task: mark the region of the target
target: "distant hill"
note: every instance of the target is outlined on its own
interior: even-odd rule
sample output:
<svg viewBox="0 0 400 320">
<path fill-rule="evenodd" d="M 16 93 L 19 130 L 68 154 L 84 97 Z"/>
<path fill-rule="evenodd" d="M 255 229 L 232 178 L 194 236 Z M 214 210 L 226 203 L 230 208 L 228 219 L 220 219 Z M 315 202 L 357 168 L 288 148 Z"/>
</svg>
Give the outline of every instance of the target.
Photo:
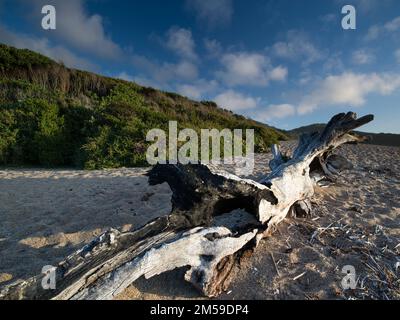
<svg viewBox="0 0 400 320">
<path fill-rule="evenodd" d="M 145 155 L 148 144 L 145 138 L 149 129 L 158 128 L 168 131 L 168 120 L 177 120 L 179 129 L 192 128 L 198 132 L 203 128 L 255 129 L 255 147 L 257 152 L 269 150 L 270 145 L 288 137 L 281 131 L 220 108 L 213 102 L 197 102 L 174 93 L 164 92 L 151 88 L 143 87 L 134 83 L 67 68 L 63 65 L 30 50 L 22 50 L 0 44 L 0 165 L 15 165 L 72 166 L 90 169 L 139 166 L 146 165 Z"/>
<path fill-rule="evenodd" d="M 362 136 L 369 136 L 370 140 L 366 143 L 375 145 L 392 146 L 400 146 L 400 134 L 376 133 L 372 133 L 362 132 L 356 131 L 356 133 Z M 294 138 L 296 138 L 302 134 L 305 133 L 320 131 L 325 127 L 325 124 L 314 124 L 302 127 L 288 131 L 287 132 L 288 135 Z"/>
</svg>

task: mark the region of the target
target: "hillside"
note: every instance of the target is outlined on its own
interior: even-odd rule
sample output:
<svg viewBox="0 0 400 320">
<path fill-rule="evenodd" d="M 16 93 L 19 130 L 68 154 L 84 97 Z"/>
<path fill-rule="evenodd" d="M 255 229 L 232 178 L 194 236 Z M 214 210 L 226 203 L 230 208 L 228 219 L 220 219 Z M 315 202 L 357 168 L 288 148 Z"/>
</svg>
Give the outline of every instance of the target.
<svg viewBox="0 0 400 320">
<path fill-rule="evenodd" d="M 362 136 L 367 136 L 371 139 L 365 143 L 369 144 L 387 146 L 400 146 L 400 134 L 377 133 L 373 133 L 363 132 L 356 131 L 356 133 Z M 310 125 L 294 129 L 286 132 L 288 135 L 294 138 L 296 138 L 302 134 L 307 133 L 319 131 L 326 126 L 323 124 L 313 124 Z"/>
<path fill-rule="evenodd" d="M 266 151 L 271 144 L 287 138 L 283 132 L 220 108 L 213 102 L 197 102 L 173 93 L 163 92 L 125 81 L 101 76 L 88 72 L 70 69 L 44 56 L 28 50 L 22 50 L 0 44 L 0 165 L 69 166 L 91 169 L 140 166 L 146 165 L 145 152 L 148 145 L 145 140 L 146 134 L 150 129 L 157 128 L 167 130 L 169 119 L 178 121 L 178 129 L 191 128 L 198 132 L 203 128 L 255 129 L 256 139 L 255 143 L 257 152 Z"/>
</svg>

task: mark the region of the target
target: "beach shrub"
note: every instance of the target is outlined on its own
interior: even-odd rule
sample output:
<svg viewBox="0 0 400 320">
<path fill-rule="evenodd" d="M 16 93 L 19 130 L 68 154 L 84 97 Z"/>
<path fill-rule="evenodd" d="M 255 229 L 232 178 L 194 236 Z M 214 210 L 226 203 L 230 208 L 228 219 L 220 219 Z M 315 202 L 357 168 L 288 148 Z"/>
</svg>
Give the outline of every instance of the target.
<svg viewBox="0 0 400 320">
<path fill-rule="evenodd" d="M 3 106 L 1 111 L 2 115 L 1 120 L 2 126 L 6 126 L 6 130 L 8 139 L 2 139 L 2 145 L 7 145 L 7 150 L 2 159 L 2 164 L 34 164 L 50 166 L 65 165 L 64 159 L 65 151 L 63 147 L 65 142 L 64 135 L 64 121 L 63 117 L 59 115 L 59 109 L 56 105 L 40 99 L 28 99 L 13 105 Z"/>
<path fill-rule="evenodd" d="M 6 164 L 10 161 L 12 154 L 11 156 L 12 151 L 15 146 L 17 139 L 18 130 L 15 125 L 15 120 L 14 113 L 8 110 L 2 110 L 0 113 L 0 164 Z"/>
<path fill-rule="evenodd" d="M 53 104 L 49 104 L 41 100 L 39 103 L 40 112 L 37 120 L 38 124 L 37 130 L 33 136 L 33 145 L 35 149 L 32 156 L 37 158 L 39 164 L 46 166 L 57 166 L 66 164 L 65 159 L 66 154 L 65 145 L 66 142 L 64 130 L 64 118 L 60 116 L 58 107 Z"/>
<path fill-rule="evenodd" d="M 17 49 L 13 47 L 7 46 L 3 44 L 0 44 L 0 71 L 11 69 L 18 67 L 29 68 L 43 66 L 48 66 L 54 63 L 51 59 L 26 49 Z"/>
</svg>

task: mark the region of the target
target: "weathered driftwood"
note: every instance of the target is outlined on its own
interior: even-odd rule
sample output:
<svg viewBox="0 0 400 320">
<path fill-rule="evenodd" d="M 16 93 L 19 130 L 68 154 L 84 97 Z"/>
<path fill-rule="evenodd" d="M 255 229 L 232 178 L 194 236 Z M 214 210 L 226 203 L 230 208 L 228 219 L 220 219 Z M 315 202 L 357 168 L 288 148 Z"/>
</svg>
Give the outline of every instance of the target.
<svg viewBox="0 0 400 320">
<path fill-rule="evenodd" d="M 323 179 L 333 180 L 340 170 L 349 167 L 347 160 L 331 154 L 333 150 L 343 144 L 362 141 L 363 139 L 349 132 L 373 120 L 372 115 L 357 119 L 354 113 L 335 115 L 322 132 L 303 135 L 291 158 L 283 156 L 277 146 L 273 147 L 274 159 L 270 162 L 271 172 L 258 182 L 244 179 L 209 166 L 199 165 L 157 165 L 149 173 L 149 184 L 168 183 L 173 191 L 172 202 L 172 212 L 167 216 L 161 217 L 132 232 L 121 233 L 116 230 L 110 230 L 67 258 L 56 267 L 56 290 L 44 290 L 41 285 L 43 275 L 9 285 L 1 290 L 0 299 L 111 299 L 141 276 L 148 278 L 179 267 L 188 267 L 185 279 L 193 284 L 206 296 L 216 296 L 226 289 L 231 277 L 230 272 L 235 264 L 244 254 L 253 250 L 262 238 L 268 235 L 290 212 L 299 215 L 309 215 L 311 211 L 310 199 L 314 192 L 314 184 Z"/>
</svg>

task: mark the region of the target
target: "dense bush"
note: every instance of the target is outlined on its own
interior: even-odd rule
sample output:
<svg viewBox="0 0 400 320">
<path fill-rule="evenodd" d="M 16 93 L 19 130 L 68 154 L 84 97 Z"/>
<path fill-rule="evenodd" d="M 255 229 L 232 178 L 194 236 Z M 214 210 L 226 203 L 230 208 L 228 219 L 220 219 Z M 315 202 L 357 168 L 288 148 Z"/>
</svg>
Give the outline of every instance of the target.
<svg viewBox="0 0 400 320">
<path fill-rule="evenodd" d="M 13 148 L 16 144 L 18 131 L 15 124 L 15 118 L 13 112 L 6 110 L 1 110 L 0 115 L 0 163 L 6 164 L 12 156 L 11 153 Z"/>
<path fill-rule="evenodd" d="M 195 102 L 173 93 L 166 93 L 149 88 L 145 88 L 129 82 L 102 77 L 85 72 L 70 70 L 45 57 L 27 50 L 20 50 L 0 45 L 0 74 L 4 74 L 0 82 L 0 165 L 71 166 L 90 169 L 139 166 L 146 165 L 145 155 L 148 144 L 145 140 L 147 132 L 155 127 L 168 131 L 168 121 L 173 120 L 178 121 L 179 129 L 192 128 L 199 133 L 202 128 L 256 129 L 256 152 L 266 151 L 270 145 L 286 137 L 281 132 L 217 107 L 213 102 Z"/>
<path fill-rule="evenodd" d="M 0 136 L 1 160 L 2 164 L 29 164 L 52 165 L 65 165 L 64 157 L 66 153 L 64 149 L 65 142 L 64 119 L 60 114 L 57 105 L 48 103 L 47 101 L 38 99 L 28 99 L 22 102 L 1 107 L 0 128 L 2 128 Z"/>
<path fill-rule="evenodd" d="M 0 44 L 0 71 L 21 67 L 29 68 L 41 66 L 48 66 L 55 63 L 50 59 L 44 56 L 31 51 L 26 49 L 18 49 L 4 45 L 5 44 Z"/>
</svg>

